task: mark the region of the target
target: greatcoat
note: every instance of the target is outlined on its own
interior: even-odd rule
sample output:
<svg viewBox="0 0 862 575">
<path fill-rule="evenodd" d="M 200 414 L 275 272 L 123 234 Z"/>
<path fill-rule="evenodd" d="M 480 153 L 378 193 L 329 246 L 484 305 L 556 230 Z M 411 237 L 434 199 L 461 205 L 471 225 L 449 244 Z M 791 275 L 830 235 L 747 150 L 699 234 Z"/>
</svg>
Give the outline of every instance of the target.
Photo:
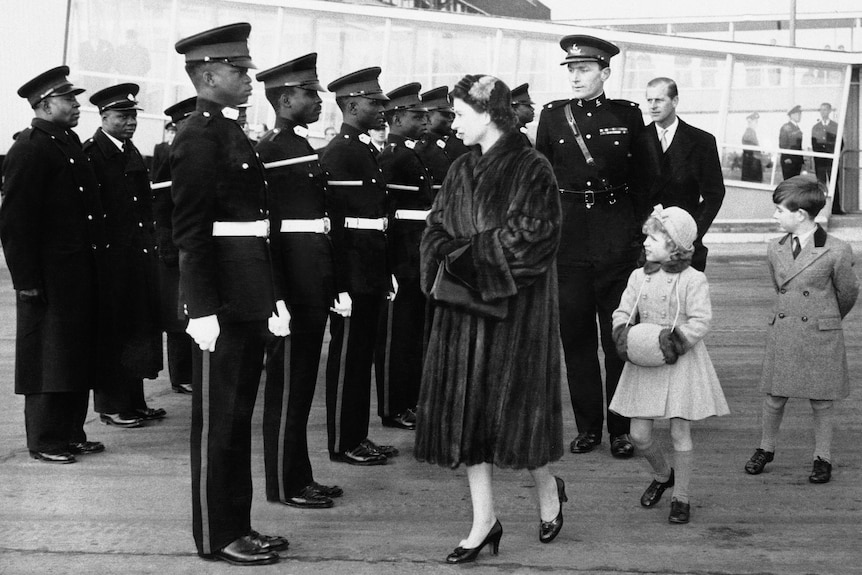
<svg viewBox="0 0 862 575">
<path fill-rule="evenodd" d="M 503 321 L 485 319 L 439 303 L 434 308 L 418 406 L 415 455 L 418 460 L 450 467 L 488 462 L 507 468 L 537 468 L 560 458 L 563 452 L 560 389 L 560 351 L 557 285 L 555 260 L 560 238 L 561 212 L 558 188 L 550 164 L 540 153 L 524 146 L 517 131 L 504 134 L 484 155 L 476 150 L 455 160 L 433 205 L 421 246 L 421 280 L 423 292 L 429 295 L 441 260 L 452 251 L 469 243 L 474 279 L 484 301 L 509 298 L 509 313 Z"/>
<path fill-rule="evenodd" d="M 849 380 L 842 320 L 855 304 L 859 289 L 853 266 L 853 257 L 850 245 L 828 234 L 819 225 L 812 239 L 802 249 L 797 258 L 793 258 L 789 234 L 770 242 L 768 249 L 768 263 L 776 294 L 768 328 L 761 380 L 761 391 L 776 396 L 828 400 L 846 398 L 849 392 Z"/>
</svg>

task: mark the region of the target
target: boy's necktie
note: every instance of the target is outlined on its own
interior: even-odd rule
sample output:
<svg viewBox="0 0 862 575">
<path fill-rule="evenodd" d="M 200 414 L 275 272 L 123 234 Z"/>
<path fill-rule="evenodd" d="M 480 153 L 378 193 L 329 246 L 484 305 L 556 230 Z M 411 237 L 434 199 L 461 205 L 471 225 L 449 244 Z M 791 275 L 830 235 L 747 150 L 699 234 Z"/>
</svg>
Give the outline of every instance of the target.
<svg viewBox="0 0 862 575">
<path fill-rule="evenodd" d="M 799 238 L 794 236 L 792 239 L 792 254 L 794 259 L 796 259 L 799 254 L 801 250 L 801 246 L 799 240 Z"/>
</svg>

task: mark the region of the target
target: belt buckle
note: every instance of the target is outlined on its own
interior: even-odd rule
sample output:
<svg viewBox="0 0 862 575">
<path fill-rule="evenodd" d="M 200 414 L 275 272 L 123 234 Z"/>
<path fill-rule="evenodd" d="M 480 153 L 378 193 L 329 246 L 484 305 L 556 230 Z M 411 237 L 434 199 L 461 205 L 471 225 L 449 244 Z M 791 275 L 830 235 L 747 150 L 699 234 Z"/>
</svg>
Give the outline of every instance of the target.
<svg viewBox="0 0 862 575">
<path fill-rule="evenodd" d="M 388 217 L 383 217 L 382 220 L 382 232 L 386 232 L 388 228 L 389 222 L 389 221 Z"/>
<path fill-rule="evenodd" d="M 595 204 L 595 193 L 592 191 L 586 191 L 584 192 L 585 196 L 585 200 L 586 208 L 589 209 Z"/>
<path fill-rule="evenodd" d="M 323 233 L 325 234 L 329 234 L 331 230 L 331 224 L 330 219 L 327 215 L 322 218 L 323 222 Z"/>
</svg>

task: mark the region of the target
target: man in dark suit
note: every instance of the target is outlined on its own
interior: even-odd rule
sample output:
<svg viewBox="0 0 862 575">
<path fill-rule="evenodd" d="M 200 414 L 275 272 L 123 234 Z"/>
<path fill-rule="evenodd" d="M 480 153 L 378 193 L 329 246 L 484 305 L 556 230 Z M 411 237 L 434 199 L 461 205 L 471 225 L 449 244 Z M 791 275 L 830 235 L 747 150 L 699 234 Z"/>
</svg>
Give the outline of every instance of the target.
<svg viewBox="0 0 862 575">
<path fill-rule="evenodd" d="M 255 149 L 264 163 L 287 163 L 267 171 L 272 239 L 273 269 L 285 291 L 276 297 L 285 300 L 291 316 L 291 337 L 273 337 L 267 345 L 266 384 L 263 428 L 267 499 L 293 507 L 318 509 L 333 507 L 333 498 L 343 494 L 338 486 L 325 486 L 314 481 L 307 443 L 307 424 L 316 386 L 318 367 L 328 315 L 337 297 L 332 244 L 328 236 L 330 223 L 326 206 L 326 179 L 315 152 L 307 140 L 308 125 L 317 121 L 321 112 L 320 86 L 316 69 L 317 53 L 311 53 L 258 73 L 255 79 L 264 82 L 267 97 L 277 115 L 274 129 L 263 135 Z"/>
<path fill-rule="evenodd" d="M 158 320 L 158 258 L 154 235 L 152 205 L 148 173 L 141 155 L 131 139 L 136 130 L 138 106 L 136 98 L 140 87 L 135 84 L 125 83 L 102 89 L 91 96 L 89 101 L 99 110 L 102 125 L 83 146 L 99 182 L 102 205 L 104 209 L 108 246 L 106 261 L 109 290 L 102 298 L 110 313 L 106 328 L 107 350 L 105 372 L 94 392 L 94 406 L 104 424 L 126 428 L 140 427 L 144 422 L 165 417 L 165 410 L 148 407 L 144 397 L 143 378 L 154 379 L 162 368 L 162 343 Z"/>
<path fill-rule="evenodd" d="M 522 136 L 523 141 L 532 148 L 532 143 L 529 138 L 527 124 L 531 123 L 535 118 L 534 103 L 531 98 L 529 92 L 529 83 L 524 83 L 512 89 L 511 93 L 512 97 L 512 104 L 517 120 L 517 127 Z"/>
<path fill-rule="evenodd" d="M 262 368 L 267 327 L 276 336 L 287 336 L 289 317 L 284 301 L 276 301 L 268 242 L 269 227 L 264 169 L 245 133 L 237 123 L 238 109 L 252 92 L 248 69 L 255 67 L 248 52 L 247 41 L 251 25 L 242 23 L 223 26 L 177 41 L 175 51 L 185 55 L 186 70 L 197 92 L 196 110 L 186 120 L 171 149 L 173 213 L 173 237 L 179 250 L 180 297 L 189 318 L 187 330 L 198 346 L 193 357 L 193 380 L 191 443 L 193 533 L 199 556 L 240 565 L 262 565 L 279 561 L 278 550 L 288 547 L 286 538 L 262 535 L 251 528 L 251 421 Z"/>
<path fill-rule="evenodd" d="M 822 103 L 819 110 L 821 118 L 811 129 L 811 147 L 813 151 L 830 154 L 835 152 L 838 127 L 837 122 L 831 119 L 832 107 L 830 103 Z M 814 163 L 816 176 L 819 181 L 827 184 L 831 177 L 833 159 L 814 157 Z M 832 214 L 843 214 L 840 204 L 838 183 L 836 181 L 832 209 Z"/>
<path fill-rule="evenodd" d="M 782 149 L 797 150 L 802 150 L 802 144 L 803 134 L 799 125 L 802 110 L 800 105 L 796 105 L 788 111 L 788 121 L 781 126 L 779 136 L 779 147 Z M 804 161 L 804 156 L 795 154 L 781 154 L 780 158 L 783 180 L 800 174 Z"/>
<path fill-rule="evenodd" d="M 164 129 L 164 141 L 155 145 L 153 152 L 150 174 L 154 176 L 157 173 L 169 162 L 169 157 L 170 147 L 176 135 L 177 129 L 177 124 L 173 119 L 166 123 Z"/>
<path fill-rule="evenodd" d="M 433 199 L 431 174 L 415 150 L 417 140 L 427 131 L 427 110 L 419 98 L 420 84 L 414 82 L 387 92 L 386 116 L 390 129 L 387 145 L 377 158 L 389 191 L 388 255 L 398 286 L 398 297 L 390 301 L 381 315 L 376 353 L 376 378 L 383 385 L 378 387 L 378 411 L 384 426 L 412 430 L 416 425 L 415 409 L 421 382 L 426 299 L 419 286 L 419 246 Z"/>
<path fill-rule="evenodd" d="M 15 393 L 25 396 L 24 413 L 28 448 L 32 458 L 49 463 L 74 464 L 76 454 L 96 453 L 105 450 L 103 443 L 87 440 L 83 427 L 88 410 L 89 390 L 96 378 L 100 350 L 97 341 L 97 328 L 101 314 L 98 304 L 104 288 L 100 283 L 101 259 L 105 251 L 104 218 L 97 182 L 76 133 L 71 129 L 79 123 L 79 105 L 76 96 L 84 91 L 68 82 L 69 67 L 59 66 L 41 74 L 18 89 L 18 95 L 27 99 L 35 115 L 30 127 L 20 132 L 3 163 L 4 189 L 0 217 L 0 239 L 16 293 L 17 327 L 15 353 Z"/>
<path fill-rule="evenodd" d="M 338 300 L 330 317 L 331 340 L 326 374 L 327 398 L 328 446 L 331 460 L 361 466 L 385 464 L 399 452 L 394 447 L 378 445 L 368 438 L 370 401 L 370 384 L 379 315 L 388 293 L 391 298 L 398 287 L 394 285 L 386 255 L 387 201 L 386 183 L 371 146 L 368 130 L 381 128 L 385 125 L 384 104 L 388 99 L 378 84 L 380 67 L 361 69 L 335 80 L 326 87 L 333 93 L 344 118 L 341 130 L 321 153 L 320 162 L 327 175 L 330 202 L 331 234 L 335 255 L 336 285 Z M 349 317 L 340 314 L 349 310 Z"/>
<path fill-rule="evenodd" d="M 702 243 L 702 239 L 721 207 L 726 192 L 715 139 L 712 135 L 688 124 L 677 117 L 676 110 L 679 100 L 677 85 L 671 78 L 659 77 L 650 81 L 645 89 L 649 113 L 654 121 L 647 128 L 648 134 L 656 136 L 651 140 L 661 160 L 660 174 L 656 180 L 653 194 L 656 201 L 666 207 L 673 206 L 681 207 L 691 214 L 697 223 L 698 230 L 691 266 L 704 272 L 708 250 Z"/>
<path fill-rule="evenodd" d="M 564 213 L 557 264 L 559 280 L 561 337 L 566 358 L 569 387 L 579 435 L 569 445 L 573 453 L 588 453 L 601 443 L 606 407 L 613 397 L 624 363 L 617 354 L 612 334 L 611 316 L 618 305 L 630 274 L 635 268 L 642 246 L 641 226 L 652 206 L 651 182 L 658 169 L 658 161 L 649 145 L 641 113 L 636 103 L 607 98 L 602 87 L 611 74 L 610 59 L 620 51 L 615 45 L 593 36 L 574 35 L 563 37 L 560 44 L 566 55 L 563 65 L 567 66 L 574 98 L 548 103 L 542 110 L 537 131 L 536 149 L 544 154 L 552 164 L 559 185 Z M 607 423 L 612 455 L 619 458 L 630 458 L 635 451 L 629 437 L 629 419 L 608 411 Z M 598 353 L 597 316 L 605 365 L 605 380 L 603 385 Z"/>
</svg>

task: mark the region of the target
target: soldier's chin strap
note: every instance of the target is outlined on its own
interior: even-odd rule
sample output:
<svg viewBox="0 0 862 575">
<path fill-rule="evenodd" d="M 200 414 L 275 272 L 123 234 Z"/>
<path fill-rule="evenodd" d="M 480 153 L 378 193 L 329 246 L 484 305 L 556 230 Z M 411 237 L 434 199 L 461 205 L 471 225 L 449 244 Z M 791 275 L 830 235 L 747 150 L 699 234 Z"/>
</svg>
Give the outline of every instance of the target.
<svg viewBox="0 0 862 575">
<path fill-rule="evenodd" d="M 586 145 L 584 140 L 577 125 L 570 107 L 570 104 L 566 104 L 564 108 L 566 119 L 579 147 L 586 161 L 589 166 L 595 166 L 595 161 Z"/>
</svg>

